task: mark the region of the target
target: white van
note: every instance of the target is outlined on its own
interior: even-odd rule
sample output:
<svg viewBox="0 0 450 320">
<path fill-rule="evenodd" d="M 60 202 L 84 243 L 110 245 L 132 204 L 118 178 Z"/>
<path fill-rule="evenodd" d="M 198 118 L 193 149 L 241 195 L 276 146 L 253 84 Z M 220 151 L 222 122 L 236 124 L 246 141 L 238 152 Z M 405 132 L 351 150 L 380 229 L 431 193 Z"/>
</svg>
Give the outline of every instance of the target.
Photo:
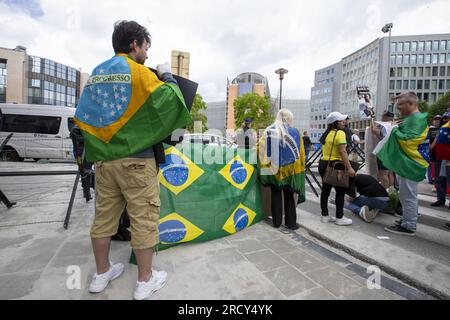
<svg viewBox="0 0 450 320">
<path fill-rule="evenodd" d="M 56 159 L 73 160 L 73 146 L 70 137 L 70 131 L 75 123 L 73 119 L 75 112 L 75 108 L 64 107 L 60 106 L 37 105 L 21 104 L 5 104 L 1 103 L 0 107 L 2 118 L 0 130 L 0 145 L 10 133 L 14 134 L 7 144 L 0 155 L 0 160 L 7 161 L 22 161 L 26 158 L 31 158 L 37 161 L 40 159 Z"/>
</svg>

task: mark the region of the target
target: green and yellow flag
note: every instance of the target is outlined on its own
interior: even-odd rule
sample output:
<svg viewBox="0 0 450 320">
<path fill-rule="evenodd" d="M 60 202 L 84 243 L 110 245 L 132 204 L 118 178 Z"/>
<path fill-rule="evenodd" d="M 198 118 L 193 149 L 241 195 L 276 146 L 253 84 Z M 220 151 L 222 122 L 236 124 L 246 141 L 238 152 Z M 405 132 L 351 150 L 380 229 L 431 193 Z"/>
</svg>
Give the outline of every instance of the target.
<svg viewBox="0 0 450 320">
<path fill-rule="evenodd" d="M 145 66 L 137 63 L 124 54 L 119 54 L 95 68 L 84 89 L 75 116 L 75 122 L 82 131 L 85 138 L 86 157 L 88 161 L 109 161 L 127 157 L 142 151 L 170 136 L 174 130 L 184 127 L 192 122 L 192 120 L 181 93 L 177 85 L 163 83 Z"/>
<path fill-rule="evenodd" d="M 374 152 L 381 161 L 385 167 L 394 172 L 401 177 L 414 181 L 420 182 L 425 179 L 427 169 L 429 165 L 428 159 L 427 148 L 424 147 L 428 133 L 428 125 L 427 120 L 428 114 L 424 113 L 418 113 L 407 117 L 399 127 L 393 128 L 391 132 L 377 147 Z"/>
<path fill-rule="evenodd" d="M 220 147 L 197 144 L 184 143 L 176 147 L 166 146 L 166 163 L 161 166 L 159 176 L 161 187 L 160 197 L 161 201 L 159 227 L 160 251 L 180 244 L 204 242 L 232 235 L 246 229 L 259 222 L 263 219 L 261 196 L 261 186 L 258 180 L 256 164 L 256 150 L 231 149 Z M 131 262 L 136 263 L 135 257 L 132 253 Z"/>
</svg>

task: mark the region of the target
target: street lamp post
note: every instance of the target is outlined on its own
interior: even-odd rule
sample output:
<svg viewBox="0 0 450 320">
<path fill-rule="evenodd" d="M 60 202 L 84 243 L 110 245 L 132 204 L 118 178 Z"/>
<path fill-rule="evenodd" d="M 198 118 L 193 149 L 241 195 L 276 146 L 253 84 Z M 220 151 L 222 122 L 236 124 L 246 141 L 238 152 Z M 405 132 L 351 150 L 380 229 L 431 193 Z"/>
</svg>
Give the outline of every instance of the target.
<svg viewBox="0 0 450 320">
<path fill-rule="evenodd" d="M 388 63 L 387 82 L 387 93 L 388 109 L 391 109 L 388 111 L 393 111 L 390 107 L 389 95 L 390 81 L 391 54 L 391 31 L 393 27 L 393 25 L 392 23 L 388 23 L 382 28 L 382 32 L 385 33 L 389 33 L 389 37 L 388 54 Z"/>
<path fill-rule="evenodd" d="M 281 102 L 282 98 L 282 82 L 284 78 L 284 75 L 288 73 L 288 70 L 284 69 L 285 68 L 281 68 L 275 71 L 275 73 L 279 75 L 280 83 L 280 95 L 279 110 L 281 110 L 281 106 L 282 106 Z"/>
</svg>

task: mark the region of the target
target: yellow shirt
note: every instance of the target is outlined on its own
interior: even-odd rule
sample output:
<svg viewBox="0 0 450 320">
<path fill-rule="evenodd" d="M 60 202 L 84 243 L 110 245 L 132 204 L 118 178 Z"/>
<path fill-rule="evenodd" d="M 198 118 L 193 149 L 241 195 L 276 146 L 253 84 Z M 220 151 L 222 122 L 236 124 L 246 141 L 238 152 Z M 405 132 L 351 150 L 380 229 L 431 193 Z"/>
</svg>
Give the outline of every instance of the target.
<svg viewBox="0 0 450 320">
<path fill-rule="evenodd" d="M 328 161 L 330 158 L 330 152 L 331 154 L 331 161 L 340 160 L 342 160 L 339 151 L 339 146 L 342 145 L 346 145 L 347 143 L 345 132 L 341 130 L 337 131 L 337 135 L 335 130 L 331 130 L 327 137 L 326 136 L 325 145 L 322 146 L 323 152 L 322 160 Z M 336 138 L 333 146 L 333 141 L 335 136 L 336 133 Z"/>
</svg>

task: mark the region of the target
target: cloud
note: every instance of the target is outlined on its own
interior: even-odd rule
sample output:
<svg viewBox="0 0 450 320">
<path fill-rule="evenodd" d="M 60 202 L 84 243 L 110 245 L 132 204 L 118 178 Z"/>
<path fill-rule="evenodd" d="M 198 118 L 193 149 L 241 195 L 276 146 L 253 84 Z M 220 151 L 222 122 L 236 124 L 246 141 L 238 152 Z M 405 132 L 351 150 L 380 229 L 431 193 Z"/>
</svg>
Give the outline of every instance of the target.
<svg viewBox="0 0 450 320">
<path fill-rule="evenodd" d="M 112 56 L 111 36 L 114 22 L 122 19 L 135 20 L 149 28 L 152 35 L 152 44 L 147 65 L 152 66 L 170 60 L 171 49 L 189 51 L 191 55 L 191 78 L 200 83 L 199 90 L 207 102 L 225 100 L 227 77 L 231 80 L 239 74 L 248 71 L 260 73 L 268 78 L 273 96 L 277 94 L 279 83 L 274 71 L 282 66 L 290 72 L 283 83 L 284 95 L 290 98 L 309 98 L 314 78 L 314 71 L 337 62 L 343 57 L 382 36 L 381 27 L 387 22 L 394 22 L 393 35 L 437 33 L 450 32 L 450 20 L 446 17 L 450 9 L 450 2 L 445 0 L 368 0 L 364 1 L 344 0 L 336 1 L 322 0 L 306 1 L 280 0 L 276 2 L 267 0 L 223 0 L 219 1 L 203 0 L 169 0 L 135 1 L 131 7 L 122 1 L 110 1 L 74 0 L 63 6 L 59 0 L 43 0 L 38 2 L 13 1 L 23 5 L 12 5 L 0 1 L 0 28 L 8 31 L 0 33 L 0 46 L 13 48 L 18 44 L 27 46 L 29 54 L 46 57 L 90 72 L 96 65 Z M 30 14 L 24 3 L 33 3 L 39 6 L 44 14 L 38 16 Z"/>
</svg>

